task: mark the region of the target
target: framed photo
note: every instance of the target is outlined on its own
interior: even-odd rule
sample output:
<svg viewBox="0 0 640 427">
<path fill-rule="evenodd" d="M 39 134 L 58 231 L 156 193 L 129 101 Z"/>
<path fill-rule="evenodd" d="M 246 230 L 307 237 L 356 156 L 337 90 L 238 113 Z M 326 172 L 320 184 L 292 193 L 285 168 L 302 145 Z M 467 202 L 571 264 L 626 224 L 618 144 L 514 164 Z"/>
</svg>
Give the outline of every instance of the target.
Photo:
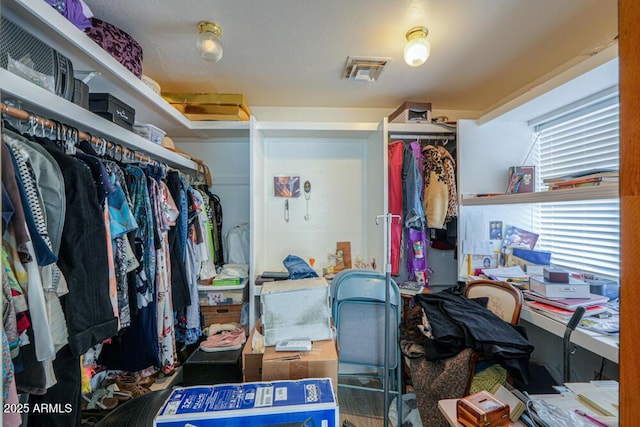
<svg viewBox="0 0 640 427">
<path fill-rule="evenodd" d="M 273 180 L 274 186 L 274 197 L 280 197 L 286 198 L 299 197 L 300 195 L 300 176 L 282 175 L 274 176 Z"/>
<path fill-rule="evenodd" d="M 503 237 L 503 222 L 501 221 L 490 221 L 490 234 L 489 239 L 492 240 L 501 240 Z"/>
</svg>

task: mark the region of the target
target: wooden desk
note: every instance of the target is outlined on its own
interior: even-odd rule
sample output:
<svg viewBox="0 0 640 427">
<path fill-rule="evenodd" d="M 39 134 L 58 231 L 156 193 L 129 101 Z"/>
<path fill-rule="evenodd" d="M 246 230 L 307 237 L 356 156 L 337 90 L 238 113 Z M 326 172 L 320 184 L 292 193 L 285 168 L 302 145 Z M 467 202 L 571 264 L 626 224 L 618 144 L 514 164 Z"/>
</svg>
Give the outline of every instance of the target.
<svg viewBox="0 0 640 427">
<path fill-rule="evenodd" d="M 441 412 L 452 427 L 465 427 L 456 421 L 456 402 L 460 399 L 443 399 L 438 402 L 438 407 Z M 521 421 L 509 422 L 508 426 L 515 427 L 527 427 Z"/>
</svg>

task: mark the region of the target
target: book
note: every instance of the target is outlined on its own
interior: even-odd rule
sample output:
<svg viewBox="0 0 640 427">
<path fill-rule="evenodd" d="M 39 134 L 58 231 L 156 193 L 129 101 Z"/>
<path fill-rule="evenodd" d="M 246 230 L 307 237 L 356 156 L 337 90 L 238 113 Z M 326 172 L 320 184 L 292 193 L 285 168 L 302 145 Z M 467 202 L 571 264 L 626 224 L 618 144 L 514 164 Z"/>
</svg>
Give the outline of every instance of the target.
<svg viewBox="0 0 640 427">
<path fill-rule="evenodd" d="M 594 186 L 609 185 L 614 185 L 619 182 L 619 178 L 588 178 L 584 179 L 580 179 L 558 182 L 554 183 L 550 185 L 549 190 L 557 190 L 573 188 L 577 188 Z"/>
<path fill-rule="evenodd" d="M 600 177 L 605 178 L 615 178 L 619 177 L 619 170 L 611 169 L 594 169 L 570 175 L 551 177 L 543 179 L 542 182 L 546 184 L 566 181 L 574 179 L 583 178 L 596 178 Z"/>
<path fill-rule="evenodd" d="M 503 247 L 527 247 L 533 251 L 539 235 L 517 227 L 511 225 L 506 228 L 503 243 Z"/>
<path fill-rule="evenodd" d="M 534 311 L 546 316 L 564 323 L 568 322 L 573 315 L 575 311 L 568 310 L 550 305 L 537 301 L 525 301 L 526 305 Z M 583 317 L 595 315 L 606 311 L 606 307 L 599 305 L 595 305 L 586 307 L 586 311 Z"/>
<path fill-rule="evenodd" d="M 237 277 L 217 277 L 213 279 L 212 284 L 214 286 L 227 286 L 240 285 L 242 279 L 241 279 Z"/>
<path fill-rule="evenodd" d="M 526 408 L 525 404 L 509 390 L 500 384 L 496 384 L 490 391 L 495 397 L 503 403 L 509 406 L 510 410 L 510 420 L 513 422 L 517 421 Z"/>
<path fill-rule="evenodd" d="M 619 411 L 618 412 L 619 402 L 619 392 L 617 388 L 608 387 L 597 390 L 584 391 L 577 395 L 579 399 L 588 406 L 596 410 L 606 416 L 614 417 L 618 417 Z"/>
<path fill-rule="evenodd" d="M 575 311 L 579 306 L 587 307 L 593 305 L 601 305 L 607 302 L 609 298 L 605 296 L 594 294 L 590 294 L 589 298 L 552 298 L 546 297 L 533 291 L 528 290 L 523 292 L 524 299 L 538 301 L 550 305 L 572 311 Z"/>
<path fill-rule="evenodd" d="M 508 184 L 506 194 L 522 193 L 535 191 L 535 166 L 513 166 L 508 169 Z"/>
<path fill-rule="evenodd" d="M 590 287 L 588 283 L 574 278 L 570 278 L 568 283 L 551 282 L 541 277 L 530 277 L 529 289 L 539 294 L 548 298 L 578 298 L 582 299 L 586 298 L 590 298 Z"/>
</svg>

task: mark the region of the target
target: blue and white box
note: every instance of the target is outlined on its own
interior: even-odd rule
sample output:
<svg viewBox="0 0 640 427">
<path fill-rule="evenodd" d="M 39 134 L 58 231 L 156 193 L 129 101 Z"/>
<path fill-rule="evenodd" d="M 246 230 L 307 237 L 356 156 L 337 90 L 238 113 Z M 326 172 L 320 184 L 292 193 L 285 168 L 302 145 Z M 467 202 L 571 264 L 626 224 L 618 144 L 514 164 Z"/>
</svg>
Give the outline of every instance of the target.
<svg viewBox="0 0 640 427">
<path fill-rule="evenodd" d="M 209 427 L 218 426 L 233 427 L 286 426 L 295 425 L 302 426 L 335 427 L 339 426 L 339 417 L 338 406 L 330 379 L 307 379 L 295 381 L 278 381 L 186 387 L 174 389 L 154 420 L 154 427 Z"/>
</svg>

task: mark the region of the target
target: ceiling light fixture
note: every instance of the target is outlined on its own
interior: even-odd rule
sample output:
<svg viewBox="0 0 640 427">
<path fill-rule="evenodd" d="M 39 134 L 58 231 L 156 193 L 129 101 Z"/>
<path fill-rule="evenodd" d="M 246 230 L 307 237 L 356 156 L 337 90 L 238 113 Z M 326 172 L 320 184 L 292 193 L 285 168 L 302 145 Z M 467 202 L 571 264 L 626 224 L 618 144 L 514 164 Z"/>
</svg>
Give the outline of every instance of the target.
<svg viewBox="0 0 640 427">
<path fill-rule="evenodd" d="M 404 49 L 404 60 L 409 66 L 416 67 L 425 63 L 431 52 L 431 48 L 430 44 L 427 40 L 428 31 L 426 27 L 422 26 L 416 26 L 407 31 L 406 35 L 407 43 Z"/>
<path fill-rule="evenodd" d="M 223 48 L 219 38 L 221 36 L 222 32 L 221 28 L 216 23 L 208 21 L 200 21 L 198 25 L 199 34 L 197 40 L 197 48 L 202 58 L 208 61 L 217 62 L 223 57 Z"/>
</svg>

